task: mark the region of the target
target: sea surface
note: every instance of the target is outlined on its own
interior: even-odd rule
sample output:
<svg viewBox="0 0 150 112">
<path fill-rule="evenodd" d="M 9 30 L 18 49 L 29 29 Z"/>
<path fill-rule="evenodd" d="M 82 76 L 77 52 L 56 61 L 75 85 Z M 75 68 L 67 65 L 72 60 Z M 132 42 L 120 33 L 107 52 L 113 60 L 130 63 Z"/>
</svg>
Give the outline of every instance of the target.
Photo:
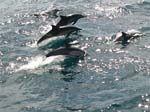
<svg viewBox="0 0 150 112">
<path fill-rule="evenodd" d="M 0 0 L 0 112 L 150 112 L 150 0 L 4 0 Z M 70 35 L 70 39 L 75 38 L 79 43 L 78 48 L 85 50 L 87 54 L 83 59 L 76 61 L 69 58 L 65 59 L 64 57 L 51 57 L 46 60 L 45 55 L 52 50 L 54 50 L 56 46 L 52 46 L 52 43 L 44 47 L 40 47 L 36 45 L 37 40 L 50 30 L 52 24 L 56 24 L 60 19 L 59 15 L 68 15 L 71 14 L 79 14 L 86 15 L 86 17 L 79 20 L 75 25 L 75 26 L 83 29 L 77 34 Z M 122 45 L 113 43 L 111 37 L 120 31 L 124 32 L 133 30 L 141 32 L 143 36 L 132 41 L 127 45 L 123 47 Z M 60 43 L 63 45 L 63 40 L 59 40 Z M 41 14 L 37 18 L 35 14 Z M 48 11 L 48 15 L 44 14 Z"/>
</svg>

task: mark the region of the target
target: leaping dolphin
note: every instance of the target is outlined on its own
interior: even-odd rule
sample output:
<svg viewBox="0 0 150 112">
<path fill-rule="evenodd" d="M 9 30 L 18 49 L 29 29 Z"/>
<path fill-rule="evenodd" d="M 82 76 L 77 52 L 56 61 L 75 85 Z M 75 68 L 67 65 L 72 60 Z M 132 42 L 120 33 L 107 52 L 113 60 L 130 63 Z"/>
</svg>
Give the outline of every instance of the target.
<svg viewBox="0 0 150 112">
<path fill-rule="evenodd" d="M 64 16 L 60 15 L 61 19 L 60 20 L 57 24 L 56 26 L 64 26 L 72 23 L 73 26 L 80 18 L 82 18 L 87 17 L 80 14 L 72 14 L 74 15 Z"/>
<path fill-rule="evenodd" d="M 37 45 L 38 44 L 47 39 L 51 38 L 55 36 L 60 36 L 65 35 L 69 36 L 71 33 L 76 32 L 81 30 L 83 30 L 77 27 L 69 26 L 71 27 L 63 27 L 61 28 L 57 26 L 52 25 L 52 30 L 51 30 L 37 41 Z"/>
</svg>

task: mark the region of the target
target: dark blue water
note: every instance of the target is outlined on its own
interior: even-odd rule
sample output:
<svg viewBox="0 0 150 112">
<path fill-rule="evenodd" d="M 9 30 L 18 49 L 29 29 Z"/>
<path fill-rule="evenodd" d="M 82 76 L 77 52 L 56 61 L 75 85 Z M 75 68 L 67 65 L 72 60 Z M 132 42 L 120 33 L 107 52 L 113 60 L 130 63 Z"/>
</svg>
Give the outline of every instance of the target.
<svg viewBox="0 0 150 112">
<path fill-rule="evenodd" d="M 150 1 L 134 0 L 128 0 L 124 1 L 120 0 L 45 0 L 6 0 L 0 2 L 0 10 L 1 14 L 0 23 L 0 112 L 150 112 L 150 37 Z M 84 59 L 77 62 L 71 63 L 75 60 L 68 59 L 66 60 L 62 57 L 49 58 L 45 61 L 44 56 L 50 49 L 43 50 L 36 46 L 36 41 L 48 31 L 51 29 L 51 24 L 55 24 L 59 21 L 59 17 L 56 15 L 66 15 L 74 13 L 79 13 L 87 16 L 87 17 L 79 20 L 75 26 L 82 28 L 78 35 L 71 35 L 70 38 L 77 37 L 77 39 L 80 43 L 78 47 L 84 49 L 87 53 Z M 145 35 L 140 38 L 133 40 L 124 48 L 120 45 L 115 44 L 108 38 L 120 31 L 134 30 L 133 29 L 141 32 Z M 41 16 L 37 18 L 33 15 L 35 14 L 47 12 L 51 12 L 49 16 Z M 61 9 L 56 14 L 54 9 Z"/>
</svg>

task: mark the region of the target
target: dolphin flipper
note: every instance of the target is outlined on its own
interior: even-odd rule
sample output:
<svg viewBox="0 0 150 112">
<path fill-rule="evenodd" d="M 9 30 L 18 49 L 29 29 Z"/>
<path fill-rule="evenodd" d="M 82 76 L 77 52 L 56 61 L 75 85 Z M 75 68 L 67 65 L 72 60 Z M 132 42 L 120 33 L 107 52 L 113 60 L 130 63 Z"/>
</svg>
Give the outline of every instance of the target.
<svg viewBox="0 0 150 112">
<path fill-rule="evenodd" d="M 73 33 L 71 32 L 67 34 L 66 37 L 67 38 Z"/>
<path fill-rule="evenodd" d="M 79 20 L 77 20 L 73 22 L 72 25 L 73 25 Z"/>
</svg>

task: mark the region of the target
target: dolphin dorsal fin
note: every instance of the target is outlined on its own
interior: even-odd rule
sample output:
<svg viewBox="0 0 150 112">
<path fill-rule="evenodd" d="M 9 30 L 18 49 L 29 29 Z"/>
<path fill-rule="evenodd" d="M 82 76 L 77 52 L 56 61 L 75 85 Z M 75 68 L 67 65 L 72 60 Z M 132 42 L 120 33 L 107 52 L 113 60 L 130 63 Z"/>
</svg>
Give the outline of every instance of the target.
<svg viewBox="0 0 150 112">
<path fill-rule="evenodd" d="M 128 35 L 124 32 L 122 32 L 122 35 L 124 36 Z"/>
<path fill-rule="evenodd" d="M 60 15 L 61 19 L 66 18 L 66 16 Z"/>
<path fill-rule="evenodd" d="M 52 26 L 52 30 L 54 30 L 58 29 L 58 26 L 52 25 L 50 26 Z"/>
</svg>

